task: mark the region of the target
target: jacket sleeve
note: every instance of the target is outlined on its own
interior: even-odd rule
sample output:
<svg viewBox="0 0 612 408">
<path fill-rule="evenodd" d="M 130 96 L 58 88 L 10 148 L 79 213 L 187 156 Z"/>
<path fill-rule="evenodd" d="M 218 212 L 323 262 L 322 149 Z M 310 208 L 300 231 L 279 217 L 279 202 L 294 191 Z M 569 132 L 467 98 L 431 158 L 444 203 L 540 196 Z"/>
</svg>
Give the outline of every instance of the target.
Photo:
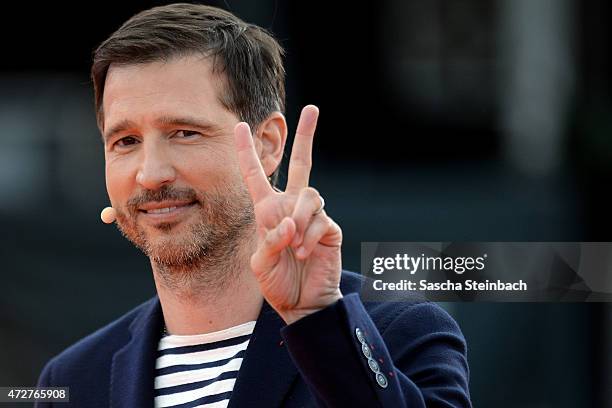
<svg viewBox="0 0 612 408">
<path fill-rule="evenodd" d="M 430 302 L 397 304 L 389 308 L 390 316 L 386 316 L 384 327 L 379 331 L 364 308 L 358 294 L 349 294 L 334 304 L 281 329 L 281 335 L 296 366 L 320 405 L 332 407 L 348 406 L 361 407 L 471 407 L 468 388 L 468 371 L 465 340 L 457 324 L 442 308 Z"/>
</svg>

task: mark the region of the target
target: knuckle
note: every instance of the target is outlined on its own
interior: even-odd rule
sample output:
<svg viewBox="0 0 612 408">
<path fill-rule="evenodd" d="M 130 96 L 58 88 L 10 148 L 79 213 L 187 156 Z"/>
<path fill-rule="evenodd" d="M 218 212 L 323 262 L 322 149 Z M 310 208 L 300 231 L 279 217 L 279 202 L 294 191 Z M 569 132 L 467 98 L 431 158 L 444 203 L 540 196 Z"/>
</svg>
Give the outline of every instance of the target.
<svg viewBox="0 0 612 408">
<path fill-rule="evenodd" d="M 337 224 L 328 216 L 326 214 L 322 213 L 322 215 L 325 221 L 325 225 L 327 229 L 334 228 L 339 228 Z"/>
<path fill-rule="evenodd" d="M 343 234 L 341 227 L 332 219 L 330 217 L 326 217 L 329 219 L 329 228 L 331 229 L 339 236 L 340 240 L 342 240 Z"/>
<path fill-rule="evenodd" d="M 343 234 L 342 230 L 338 224 L 334 223 L 334 227 L 339 238 L 339 242 L 342 243 L 343 241 Z"/>
<path fill-rule="evenodd" d="M 319 192 L 314 188 L 310 186 L 306 187 L 304 187 L 301 192 L 305 197 L 311 199 L 318 198 L 319 196 Z"/>
<path fill-rule="evenodd" d="M 312 167 L 312 160 L 308 157 L 301 159 L 300 163 L 304 168 L 309 169 Z"/>
<path fill-rule="evenodd" d="M 251 256 L 250 261 L 250 265 L 253 271 L 257 272 L 259 269 L 259 259 L 260 255 L 259 251 L 257 251 Z"/>
<path fill-rule="evenodd" d="M 293 165 L 306 168 L 310 168 L 312 164 L 312 162 L 311 158 L 306 155 L 298 155 L 293 158 Z"/>
<path fill-rule="evenodd" d="M 277 239 L 277 235 L 276 231 L 269 231 L 266 235 L 264 242 L 264 246 L 266 247 L 270 247 L 274 245 L 276 243 Z"/>
</svg>

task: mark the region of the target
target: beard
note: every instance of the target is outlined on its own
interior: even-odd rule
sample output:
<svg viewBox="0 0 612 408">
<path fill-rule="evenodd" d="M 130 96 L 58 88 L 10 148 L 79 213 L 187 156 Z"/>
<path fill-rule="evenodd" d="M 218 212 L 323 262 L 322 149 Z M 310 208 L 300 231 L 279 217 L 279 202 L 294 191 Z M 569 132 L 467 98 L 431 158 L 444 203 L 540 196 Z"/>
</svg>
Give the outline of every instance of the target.
<svg viewBox="0 0 612 408">
<path fill-rule="evenodd" d="M 246 189 L 242 185 L 226 188 L 223 193 L 217 190 L 198 192 L 189 188 L 175 188 L 165 185 L 157 190 L 145 190 L 127 202 L 126 212 L 117 211 L 117 224 L 122 234 L 144 253 L 157 267 L 157 271 L 166 286 L 173 289 L 195 289 L 202 287 L 222 289 L 228 285 L 239 271 L 235 262 L 236 256 L 241 252 L 241 248 L 247 233 L 254 231 L 254 211 L 252 202 Z M 195 202 L 197 214 L 179 222 L 161 223 L 145 228 L 137 222 L 140 213 L 139 206 L 145 203 L 164 201 L 175 200 Z"/>
</svg>

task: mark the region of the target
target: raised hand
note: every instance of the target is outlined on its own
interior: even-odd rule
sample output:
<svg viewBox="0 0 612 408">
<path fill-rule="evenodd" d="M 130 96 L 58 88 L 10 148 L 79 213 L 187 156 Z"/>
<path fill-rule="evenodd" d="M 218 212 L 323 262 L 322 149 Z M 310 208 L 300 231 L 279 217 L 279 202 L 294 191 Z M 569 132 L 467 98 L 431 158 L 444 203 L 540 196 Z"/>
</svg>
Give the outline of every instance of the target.
<svg viewBox="0 0 612 408">
<path fill-rule="evenodd" d="M 339 287 L 341 272 L 341 254 L 342 232 L 339 226 L 322 210 L 323 202 L 317 191 L 308 185 L 311 168 L 313 139 L 319 112 L 317 107 L 308 104 L 302 111 L 298 124 L 289 165 L 288 183 L 284 192 L 273 189 L 268 181 L 255 150 L 249 125 L 241 121 L 235 128 L 236 145 L 241 172 L 254 204 L 258 235 L 258 248 L 251 258 L 251 267 L 259 282 L 262 293 L 268 302 L 288 324 L 328 306 L 342 297 Z"/>
</svg>

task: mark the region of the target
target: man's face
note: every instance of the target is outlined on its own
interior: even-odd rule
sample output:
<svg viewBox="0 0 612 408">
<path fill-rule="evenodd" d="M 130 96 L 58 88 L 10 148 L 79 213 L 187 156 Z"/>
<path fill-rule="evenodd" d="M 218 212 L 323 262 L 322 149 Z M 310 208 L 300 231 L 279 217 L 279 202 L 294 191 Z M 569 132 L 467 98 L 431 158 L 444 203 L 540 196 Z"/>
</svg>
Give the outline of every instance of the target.
<svg viewBox="0 0 612 408">
<path fill-rule="evenodd" d="M 117 210 L 117 221 L 122 233 L 157 263 L 169 266 L 185 266 L 213 253 L 236 237 L 239 231 L 253 222 L 252 202 L 242 181 L 235 152 L 233 129 L 239 121 L 235 115 L 222 106 L 218 99 L 221 80 L 218 75 L 213 74 L 211 61 L 196 55 L 167 61 L 125 66 L 111 66 L 106 79 L 103 103 L 107 190 L 113 207 Z"/>
</svg>

